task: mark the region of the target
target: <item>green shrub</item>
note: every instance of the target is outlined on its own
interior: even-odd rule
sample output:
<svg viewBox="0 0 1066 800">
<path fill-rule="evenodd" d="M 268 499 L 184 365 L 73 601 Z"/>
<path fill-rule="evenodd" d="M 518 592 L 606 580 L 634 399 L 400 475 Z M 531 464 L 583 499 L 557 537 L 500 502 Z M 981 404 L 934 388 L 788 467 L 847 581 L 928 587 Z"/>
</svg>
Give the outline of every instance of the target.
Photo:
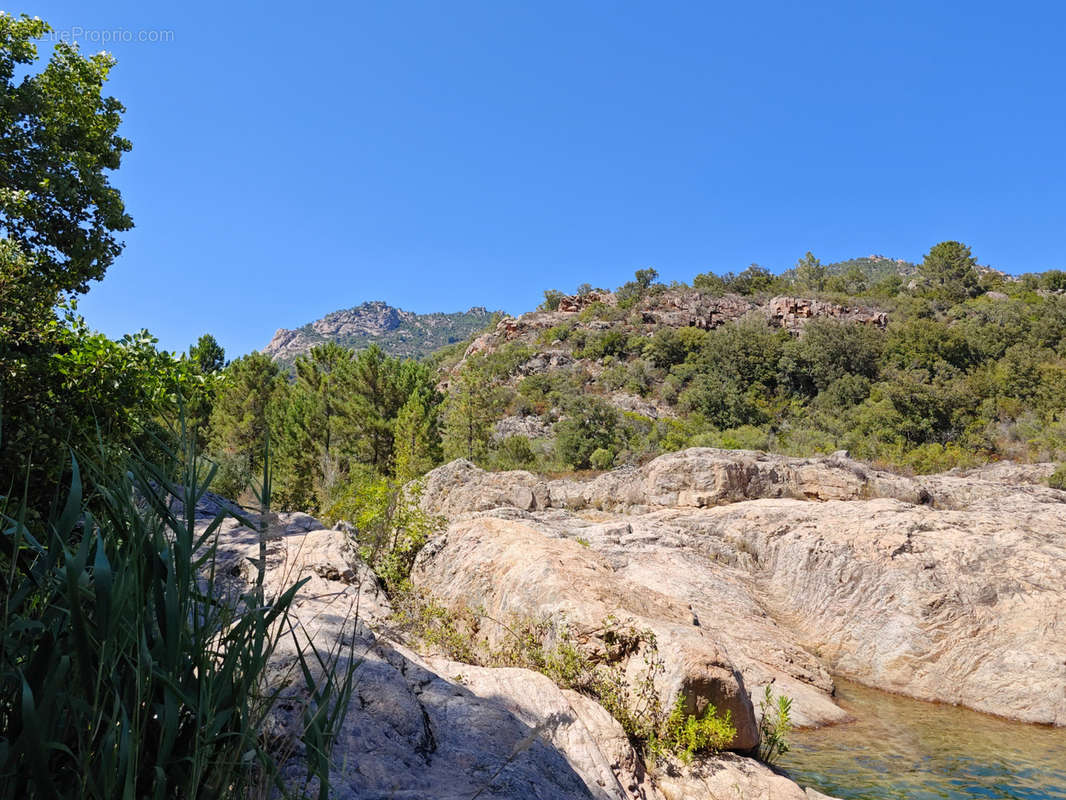
<svg viewBox="0 0 1066 800">
<path fill-rule="evenodd" d="M 251 485 L 253 477 L 252 472 L 252 466 L 247 456 L 243 454 L 225 454 L 215 459 L 218 465 L 218 470 L 212 485 L 213 490 L 224 497 L 234 500 L 239 501 L 247 488 Z"/>
<path fill-rule="evenodd" d="M 788 736 L 792 729 L 791 712 L 791 698 L 785 695 L 774 696 L 771 685 L 766 685 L 760 705 L 760 743 L 758 757 L 767 764 L 773 764 L 778 757 L 789 751 Z"/>
<path fill-rule="evenodd" d="M 556 437 L 556 453 L 561 460 L 576 469 L 585 469 L 589 467 L 592 454 L 598 449 L 611 450 L 615 446 L 620 417 L 615 409 L 598 398 L 582 398 L 571 406 L 566 417 L 553 426 Z"/>
<path fill-rule="evenodd" d="M 1052 488 L 1066 491 L 1066 463 L 1062 463 L 1057 468 L 1048 479 L 1048 485 Z"/>
<path fill-rule="evenodd" d="M 277 773 L 276 754 L 262 733 L 276 696 L 265 683 L 266 668 L 280 636 L 288 635 L 287 612 L 301 582 L 274 597 L 264 596 L 265 540 L 261 541 L 254 586 L 245 596 L 231 599 L 215 585 L 215 537 L 224 511 L 198 531 L 194 515 L 174 511 L 175 507 L 195 509 L 213 475 L 198 474 L 196 457 L 190 456 L 182 468 L 133 462 L 115 472 L 91 468 L 86 479 L 74 460 L 69 491 L 61 509 L 37 524 L 28 521 L 25 506 L 0 497 L 0 562 L 3 566 L 3 614 L 0 627 L 0 798 L 240 797 L 271 781 Z M 336 675 L 310 682 L 304 746 L 321 758 L 308 760 L 328 794 L 328 748 L 347 702 L 352 672 L 337 681 Z M 268 480 L 261 495 L 266 514 L 270 497 Z M 310 668 L 302 651 L 298 655 L 302 670 Z"/>
<path fill-rule="evenodd" d="M 594 470 L 607 470 L 613 465 L 614 459 L 614 454 L 610 451 L 603 448 L 598 448 L 592 452 L 589 459 L 590 465 Z"/>
<path fill-rule="evenodd" d="M 534 469 L 537 463 L 537 455 L 533 448 L 529 438 L 519 435 L 512 435 L 495 444 L 490 459 L 492 468 L 498 470 L 511 470 Z"/>
<path fill-rule="evenodd" d="M 695 754 L 719 752 L 728 746 L 736 736 L 736 728 L 732 723 L 731 714 L 728 710 L 720 717 L 714 705 L 708 705 L 701 717 L 686 713 L 684 698 L 679 696 L 669 714 L 662 724 L 661 730 L 648 744 L 653 755 L 672 754 L 684 763 L 689 763 Z"/>
<path fill-rule="evenodd" d="M 544 290 L 544 299 L 540 306 L 541 310 L 552 312 L 558 310 L 562 300 L 566 297 L 565 293 L 554 289 Z"/>
<path fill-rule="evenodd" d="M 343 520 L 352 527 L 351 537 L 359 555 L 382 580 L 390 592 L 401 589 L 407 581 L 417 553 L 439 525 L 439 521 L 424 512 L 418 502 L 420 487 L 416 484 L 405 487 L 398 482 L 379 475 L 364 467 L 353 471 L 338 500 L 325 511 L 324 518 L 331 526 Z"/>
</svg>

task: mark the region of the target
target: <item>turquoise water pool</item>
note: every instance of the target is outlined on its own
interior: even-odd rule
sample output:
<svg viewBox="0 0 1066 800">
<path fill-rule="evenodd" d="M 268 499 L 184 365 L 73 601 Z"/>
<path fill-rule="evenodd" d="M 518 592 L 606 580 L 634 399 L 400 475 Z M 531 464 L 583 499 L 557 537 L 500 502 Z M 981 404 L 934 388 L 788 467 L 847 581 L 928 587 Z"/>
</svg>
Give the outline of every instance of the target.
<svg viewBox="0 0 1066 800">
<path fill-rule="evenodd" d="M 941 799 L 998 798 L 1036 800 L 1066 800 L 1066 730 L 1013 723 L 960 708 L 916 701 L 838 680 L 839 703 L 856 718 L 855 722 L 811 731 L 797 731 L 791 735 L 792 750 L 781 759 L 781 766 L 799 783 L 840 798 L 860 800 L 882 800 L 886 798 Z"/>
</svg>

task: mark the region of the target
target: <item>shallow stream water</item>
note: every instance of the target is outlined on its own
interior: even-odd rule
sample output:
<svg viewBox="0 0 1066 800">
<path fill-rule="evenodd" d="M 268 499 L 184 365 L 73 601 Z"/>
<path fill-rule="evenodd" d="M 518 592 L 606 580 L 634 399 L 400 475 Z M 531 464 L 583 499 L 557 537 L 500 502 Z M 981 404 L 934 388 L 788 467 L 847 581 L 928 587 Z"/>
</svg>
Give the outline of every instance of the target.
<svg viewBox="0 0 1066 800">
<path fill-rule="evenodd" d="M 838 701 L 856 720 L 850 723 L 791 734 L 792 750 L 781 759 L 781 765 L 798 783 L 846 800 L 876 800 L 906 798 L 915 800 L 989 798 L 1040 800 L 1066 800 L 1066 730 L 1014 723 L 961 708 L 912 700 L 838 680 Z"/>
</svg>

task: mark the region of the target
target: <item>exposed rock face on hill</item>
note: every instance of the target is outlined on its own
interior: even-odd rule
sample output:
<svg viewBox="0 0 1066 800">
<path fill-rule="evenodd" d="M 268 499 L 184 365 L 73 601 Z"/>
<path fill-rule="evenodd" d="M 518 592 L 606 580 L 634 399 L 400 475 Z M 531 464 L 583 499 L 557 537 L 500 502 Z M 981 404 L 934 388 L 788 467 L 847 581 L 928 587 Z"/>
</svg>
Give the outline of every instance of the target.
<svg viewBox="0 0 1066 800">
<path fill-rule="evenodd" d="M 503 317 L 494 329 L 480 336 L 469 347 L 467 354 L 491 351 L 509 343 L 535 344 L 542 333 L 561 325 L 576 324 L 594 331 L 619 329 L 648 334 L 661 327 L 694 327 L 708 330 L 750 314 L 765 319 L 768 325 L 799 333 L 810 318 L 834 319 L 883 327 L 888 323 L 887 313 L 875 308 L 846 306 L 807 298 L 779 296 L 760 302 L 735 294 L 717 296 L 686 288 L 669 290 L 644 297 L 638 305 L 627 311 L 619 310 L 616 296 L 608 291 L 564 297 L 556 311 L 535 310 L 516 317 Z M 556 350 L 549 355 L 572 361 L 565 351 Z"/>
<path fill-rule="evenodd" d="M 589 596 L 631 615 L 694 628 L 693 613 L 721 669 L 732 667 L 750 693 L 772 680 L 795 697 L 798 716 L 808 723 L 831 722 L 841 716 L 832 704 L 828 669 L 869 684 L 919 698 L 960 704 L 1024 721 L 1066 725 L 1066 507 L 1066 493 L 1034 485 L 997 483 L 977 476 L 943 475 L 913 479 L 873 470 L 843 456 L 803 460 L 749 452 L 695 449 L 661 457 L 641 469 L 618 470 L 589 481 L 545 481 L 523 472 L 488 474 L 459 461 L 430 474 L 422 502 L 456 521 L 422 553 L 415 577 L 448 598 L 465 591 L 480 601 L 533 610 L 594 606 Z M 590 544 L 587 556 L 555 540 L 580 538 Z"/>
<path fill-rule="evenodd" d="M 392 307 L 377 300 L 348 309 L 333 312 L 318 320 L 294 330 L 279 329 L 263 352 L 275 359 L 287 363 L 317 344 L 332 341 L 353 349 L 362 349 L 376 343 L 390 356 L 421 357 L 451 343 L 462 341 L 483 328 L 491 321 L 493 314 L 480 306 L 464 312 L 419 314 Z"/>
</svg>

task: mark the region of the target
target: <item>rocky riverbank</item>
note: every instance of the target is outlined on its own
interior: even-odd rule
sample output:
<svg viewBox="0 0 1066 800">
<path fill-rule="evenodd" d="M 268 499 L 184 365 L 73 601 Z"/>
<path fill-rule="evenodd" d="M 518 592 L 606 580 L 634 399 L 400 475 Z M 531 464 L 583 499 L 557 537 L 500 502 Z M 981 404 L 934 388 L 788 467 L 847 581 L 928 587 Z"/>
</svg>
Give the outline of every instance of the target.
<svg viewBox="0 0 1066 800">
<path fill-rule="evenodd" d="M 596 702 L 531 670 L 459 664 L 430 647 L 417 648 L 393 627 L 390 602 L 348 548 L 345 535 L 301 514 L 276 518 L 268 542 L 268 580 L 274 589 L 309 576 L 294 606 L 301 634 L 322 651 L 351 644 L 358 662 L 355 692 L 335 750 L 334 781 L 338 797 L 385 798 L 785 798 L 819 797 L 743 754 L 758 742 L 758 708 L 752 702 L 767 684 L 792 697 L 795 721 L 810 726 L 843 721 L 848 714 L 834 703 L 833 673 L 911 696 L 959 704 L 1024 721 L 1066 726 L 1066 494 L 1037 484 L 1041 470 L 999 470 L 912 479 L 877 471 L 843 456 L 801 460 L 749 452 L 696 449 L 661 457 L 640 469 L 618 470 L 587 481 L 542 479 L 527 472 L 486 473 L 460 460 L 427 475 L 421 504 L 447 524 L 421 551 L 411 578 L 416 588 L 457 611 L 474 607 L 491 619 L 550 618 L 565 620 L 577 647 L 593 653 L 603 649 L 603 619 L 616 618 L 653 633 L 664 668 L 655 678 L 659 695 L 698 713 L 709 704 L 731 713 L 737 732 L 728 753 L 692 763 L 645 764 L 616 719 Z M 254 574 L 248 558 L 258 553 L 256 534 L 230 521 L 219 538 L 224 571 L 239 589 Z M 296 729 L 302 698 L 292 689 L 277 714 L 278 736 Z M 274 667 L 280 684 L 295 659 L 283 649 Z M 636 681 L 640 653 L 634 651 L 624 675 Z M 301 762 L 295 757 L 289 770 L 295 781 Z"/>
</svg>

